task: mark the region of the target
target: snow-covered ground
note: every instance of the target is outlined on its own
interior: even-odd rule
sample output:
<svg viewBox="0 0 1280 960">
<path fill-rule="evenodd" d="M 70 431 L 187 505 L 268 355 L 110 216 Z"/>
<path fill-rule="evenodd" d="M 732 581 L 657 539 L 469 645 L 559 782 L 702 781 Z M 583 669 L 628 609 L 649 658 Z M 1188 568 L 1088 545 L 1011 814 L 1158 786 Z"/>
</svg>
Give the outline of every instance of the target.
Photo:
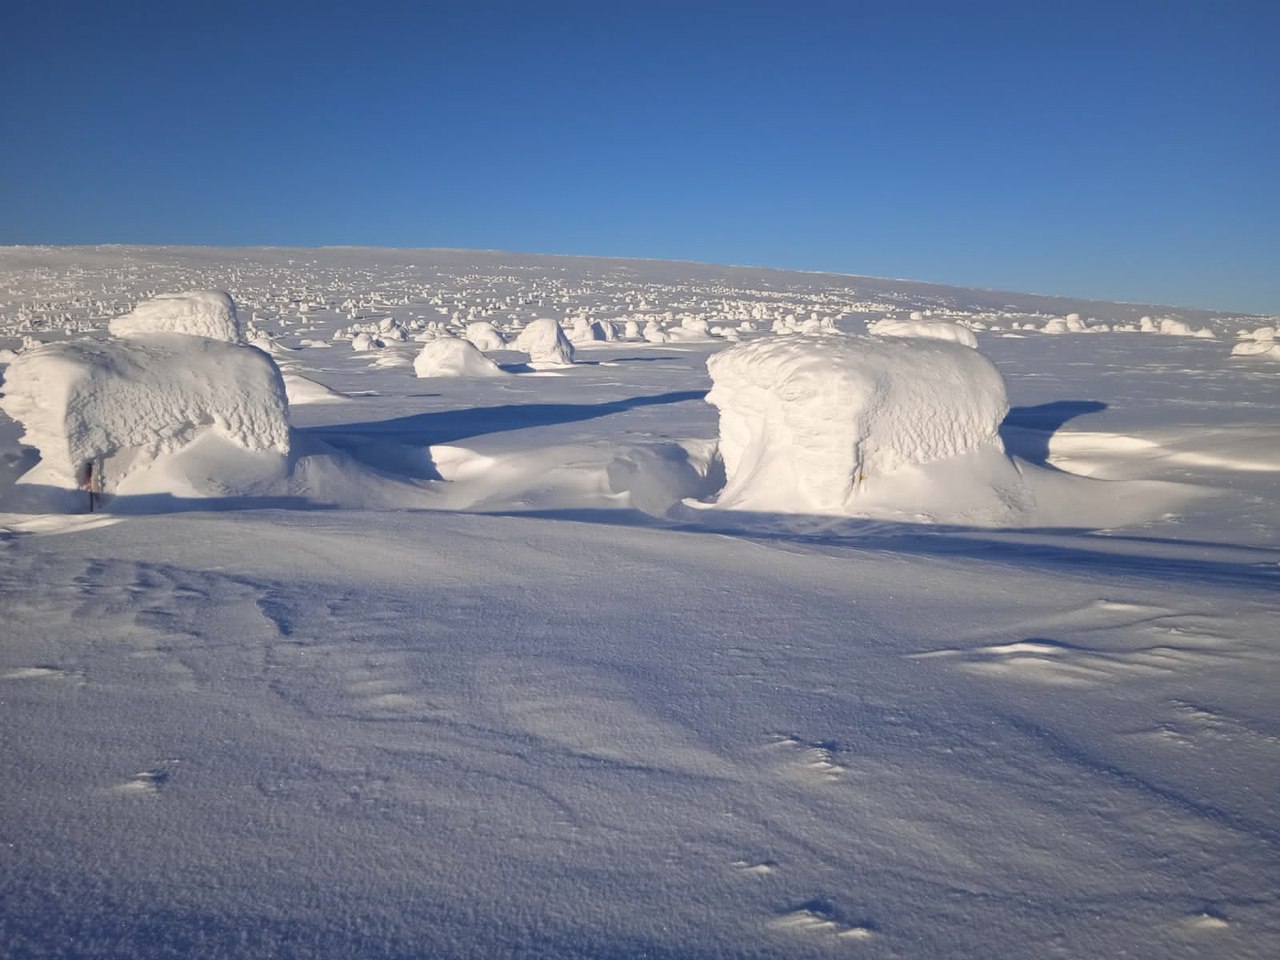
<svg viewBox="0 0 1280 960">
<path fill-rule="evenodd" d="M 452 251 L 0 248 L 0 372 L 6 375 L 0 420 L 0 858 L 0 953 L 14 957 L 1280 957 L 1280 382 L 1275 319 L 744 268 Z M 272 357 L 284 377 L 263 379 L 230 325 L 212 342 L 181 329 L 108 340 L 108 324 L 155 294 L 229 290 L 238 306 L 239 337 Z M 234 368 L 261 416 L 281 383 L 289 396 L 287 444 L 269 429 L 272 471 L 246 465 L 210 380 Z M 100 464 L 106 509 L 90 514 L 68 476 L 82 460 Z M 65 440 L 59 471 L 18 440 Z M 35 374 L 56 382 L 44 407 Z"/>
</svg>

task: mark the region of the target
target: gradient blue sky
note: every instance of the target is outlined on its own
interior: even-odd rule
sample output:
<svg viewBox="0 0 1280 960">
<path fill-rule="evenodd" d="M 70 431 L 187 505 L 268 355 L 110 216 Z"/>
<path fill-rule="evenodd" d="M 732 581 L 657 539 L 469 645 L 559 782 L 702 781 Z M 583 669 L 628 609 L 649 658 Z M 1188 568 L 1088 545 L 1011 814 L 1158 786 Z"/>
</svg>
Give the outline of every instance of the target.
<svg viewBox="0 0 1280 960">
<path fill-rule="evenodd" d="M 1275 2 L 823 2 L 419 2 L 288 3 L 6 0 L 0 80 L 0 243 L 144 243 L 439 246 L 702 260 L 901 277 L 1037 292 L 1280 313 L 1280 3 Z"/>
</svg>

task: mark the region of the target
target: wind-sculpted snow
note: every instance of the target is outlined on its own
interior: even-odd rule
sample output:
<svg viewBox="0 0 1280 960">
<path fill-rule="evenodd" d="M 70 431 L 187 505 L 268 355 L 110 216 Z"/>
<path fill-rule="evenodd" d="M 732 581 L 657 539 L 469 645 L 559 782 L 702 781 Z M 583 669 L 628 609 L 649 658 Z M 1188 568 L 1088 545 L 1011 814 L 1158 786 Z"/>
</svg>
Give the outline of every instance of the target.
<svg viewBox="0 0 1280 960">
<path fill-rule="evenodd" d="M 880 337 L 912 337 L 941 340 L 959 343 L 977 349 L 977 338 L 971 330 L 956 323 L 888 318 L 867 323 L 867 332 Z"/>
<path fill-rule="evenodd" d="M 67 434 L 68 386 L 118 435 L 175 448 L 110 457 L 117 492 L 90 515 L 82 493 L 35 504 L 43 451 L 18 442 L 25 426 L 0 413 L 0 903 L 0 955 L 17 958 L 552 958 L 556 960 L 1083 957 L 1271 959 L 1280 955 L 1278 616 L 1280 612 L 1280 431 L 1275 363 L 1231 348 L 1272 349 L 1276 319 L 965 290 L 900 281 L 686 264 L 428 250 L 110 248 L 0 248 L 0 387 L 48 436 Z M 109 321 L 162 291 L 231 289 L 251 348 L 174 334 L 104 341 Z M 505 375 L 416 378 L 412 362 L 429 341 L 477 339 Z M 706 359 L 723 352 L 736 414 L 768 432 L 744 438 L 729 487 Z M 251 410 L 222 412 L 227 427 L 263 446 L 286 435 L 271 360 L 286 376 L 289 449 L 249 450 L 212 421 L 223 400 L 277 411 L 260 429 Z M 850 336 L 881 320 L 972 331 L 980 351 L 934 339 Z M 719 509 L 738 490 L 759 494 L 773 469 L 797 490 L 772 506 Z M 848 499 L 822 515 L 792 474 L 802 464 Z M 537 319 L 551 349 L 537 361 L 511 341 Z M 580 333 L 573 364 L 563 364 L 556 329 Z M 757 486 L 743 466 L 748 448 L 766 454 Z M 198 403 L 186 380 L 197 375 L 212 391 Z M 760 363 L 739 370 L 732 340 Z"/>
<path fill-rule="evenodd" d="M 927 464 L 985 447 L 999 448 L 998 428 L 1008 409 L 1003 379 L 991 363 L 971 348 L 941 340 L 818 336 L 760 340 L 723 351 L 707 360 L 714 386 L 706 399 L 720 410 L 720 449 L 728 482 L 717 503 L 722 507 L 796 513 L 842 514 L 855 510 L 859 494 L 869 485 L 883 489 L 893 483 L 893 473 L 906 466 Z"/>
<path fill-rule="evenodd" d="M 494 362 L 486 357 L 471 340 L 450 336 L 444 336 L 425 342 L 414 361 L 415 374 L 420 378 L 445 377 L 479 377 L 502 376 L 503 372 Z"/>
<path fill-rule="evenodd" d="M 101 342 L 78 340 L 48 344 L 21 354 L 7 369 L 1 409 L 24 426 L 22 441 L 40 451 L 40 464 L 23 478 L 24 482 L 72 490 L 81 482 L 84 466 L 91 463 L 100 474 L 96 482 L 106 493 L 116 489 L 127 476 L 143 469 L 159 457 L 179 450 L 207 431 L 215 433 L 248 451 L 287 454 L 289 447 L 287 400 L 280 373 L 269 357 L 255 348 L 181 334 L 134 334 L 127 340 Z"/>
<path fill-rule="evenodd" d="M 242 335 L 236 307 L 231 296 L 223 291 L 193 291 L 195 292 L 162 294 L 138 304 L 132 311 L 112 320 L 107 328 L 113 336 L 125 338 L 161 333 L 178 333 L 235 343 L 240 341 Z"/>
<path fill-rule="evenodd" d="M 561 366 L 573 363 L 575 349 L 558 322 L 552 318 L 539 318 L 532 321 L 518 333 L 511 345 L 513 349 L 527 353 L 531 364 L 537 366 Z"/>
<path fill-rule="evenodd" d="M 1280 362 L 1280 341 L 1277 337 L 1280 332 L 1277 328 L 1269 327 L 1261 327 L 1244 335 L 1233 347 L 1231 352 L 1233 356 L 1256 357 Z"/>
</svg>

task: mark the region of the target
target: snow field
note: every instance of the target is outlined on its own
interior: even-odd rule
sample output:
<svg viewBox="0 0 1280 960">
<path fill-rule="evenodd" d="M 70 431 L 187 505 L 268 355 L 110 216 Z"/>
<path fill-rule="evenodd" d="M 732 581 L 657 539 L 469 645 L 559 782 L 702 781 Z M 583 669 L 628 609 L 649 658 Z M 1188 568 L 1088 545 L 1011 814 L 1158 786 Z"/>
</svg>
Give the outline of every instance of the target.
<svg viewBox="0 0 1280 960">
<path fill-rule="evenodd" d="M 55 341 L 94 349 L 110 319 L 164 289 L 228 288 L 285 375 L 290 454 L 248 450 L 210 426 L 129 477 L 104 514 L 33 512 L 11 482 L 36 464 L 19 423 L 0 415 L 0 511 L 0 555 L 0 725 L 4 730 L 0 944 L 10 957 L 634 958 L 1112 956 L 1267 959 L 1280 955 L 1277 658 L 1275 631 L 1280 544 L 1275 365 L 1229 355 L 1236 334 L 1274 321 L 866 280 L 682 265 L 431 251 L 102 250 L 0 250 L 0 345 L 33 362 Z M 728 492 L 707 359 L 775 344 L 777 379 L 750 367 L 729 397 L 772 418 L 761 462 L 780 469 L 784 441 L 815 458 L 807 433 L 771 432 L 798 411 L 897 464 L 878 487 L 869 474 L 842 513 L 694 509 Z M 416 378 L 412 362 L 425 343 L 484 322 L 511 340 L 537 317 L 611 325 L 618 339 L 582 342 L 571 364 L 530 372 L 512 343 L 492 356 L 511 376 Z M 912 323 L 956 323 L 974 332 L 981 352 L 938 340 L 831 336 L 877 318 L 912 314 Z M 998 399 L 978 371 L 991 364 L 1010 409 L 993 441 L 920 463 L 986 431 L 960 414 Z M 1140 317 L 1173 316 L 1218 338 L 1139 335 Z M 920 436 L 891 413 L 925 406 L 937 422 Z M 1044 324 L 1074 315 L 1083 331 L 1041 337 Z M 814 355 L 828 337 L 865 356 Z M 337 332 L 383 343 L 358 353 Z"/>
</svg>

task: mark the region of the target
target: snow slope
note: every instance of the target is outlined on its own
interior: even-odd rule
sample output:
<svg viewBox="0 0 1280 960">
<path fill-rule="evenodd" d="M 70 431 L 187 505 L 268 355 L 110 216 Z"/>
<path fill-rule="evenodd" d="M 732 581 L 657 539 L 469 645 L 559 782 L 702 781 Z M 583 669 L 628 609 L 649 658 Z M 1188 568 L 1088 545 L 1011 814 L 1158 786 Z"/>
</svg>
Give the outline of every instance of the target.
<svg viewBox="0 0 1280 960">
<path fill-rule="evenodd" d="M 0 730 L 4 730 L 0 941 L 8 957 L 1016 957 L 1270 958 L 1280 953 L 1280 711 L 1276 704 L 1280 558 L 1278 367 L 1231 353 L 1235 335 L 1276 321 L 740 268 L 454 252 L 9 248 L 0 252 L 0 347 L 27 353 L 33 341 L 100 340 L 110 320 L 158 291 L 231 289 L 244 322 L 271 333 L 283 374 L 323 387 L 334 402 L 291 405 L 289 475 L 276 484 L 227 485 L 221 498 L 119 493 L 103 515 L 24 513 L 13 481 L 36 464 L 17 424 L 0 416 Z M 975 507 L 968 521 L 908 508 L 841 515 L 695 507 L 716 502 L 727 482 L 707 360 L 732 346 L 718 327 L 755 346 L 779 328 L 863 332 L 865 321 L 912 313 L 966 327 L 1003 378 L 1010 411 L 998 428 L 1001 449 L 1039 479 L 1015 522 Z M 612 324 L 620 339 L 578 344 L 572 364 L 537 370 L 515 349 L 489 354 L 510 376 L 417 379 L 412 338 L 360 353 L 337 334 L 354 326 L 459 334 L 483 319 L 509 340 L 537 316 L 576 326 L 577 316 Z M 948 479 L 906 473 L 895 496 L 954 502 Z M 1216 339 L 1138 332 L 1144 314 L 1215 330 Z M 1043 335 L 1040 328 L 1076 312 L 1093 332 Z"/>
</svg>

